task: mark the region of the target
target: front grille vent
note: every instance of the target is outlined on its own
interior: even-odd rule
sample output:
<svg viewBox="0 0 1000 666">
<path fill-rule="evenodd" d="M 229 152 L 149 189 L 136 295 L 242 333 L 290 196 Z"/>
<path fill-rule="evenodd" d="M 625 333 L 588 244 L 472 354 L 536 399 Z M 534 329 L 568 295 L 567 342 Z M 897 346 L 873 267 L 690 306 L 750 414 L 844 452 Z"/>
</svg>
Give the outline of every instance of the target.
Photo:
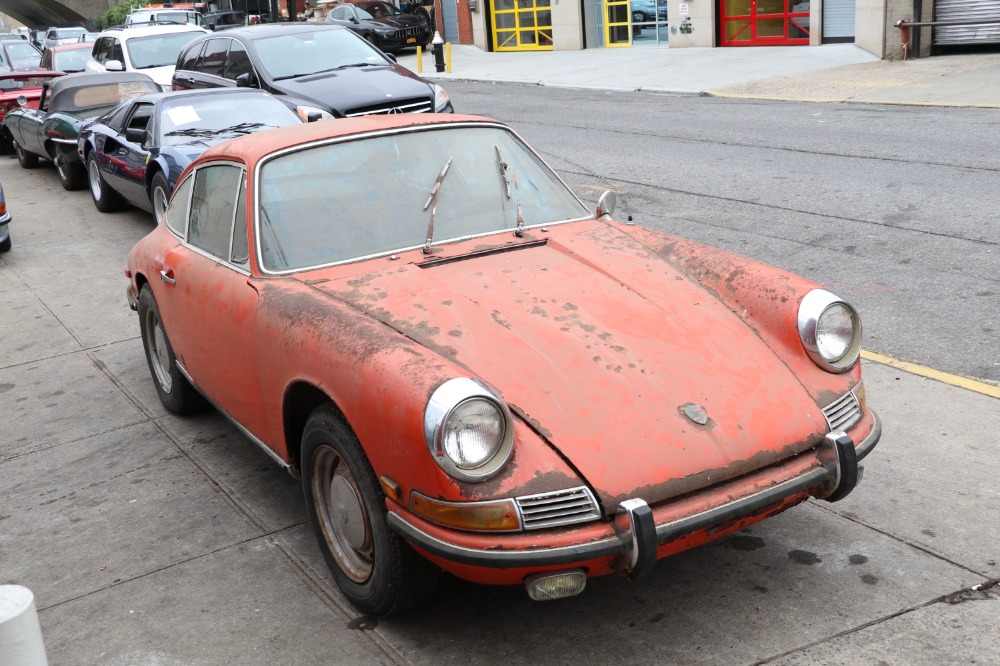
<svg viewBox="0 0 1000 666">
<path fill-rule="evenodd" d="M 433 98 L 416 98 L 396 100 L 389 102 L 381 102 L 375 105 L 350 109 L 345 113 L 345 117 L 352 117 L 373 114 L 416 113 L 428 113 L 433 111 Z"/>
<path fill-rule="evenodd" d="M 515 499 L 522 516 L 522 522 L 524 530 L 531 530 L 547 528 L 593 520 L 600 517 L 596 499 L 587 487 L 580 487 L 572 489 L 519 497 Z"/>
<path fill-rule="evenodd" d="M 845 430 L 861 419 L 861 410 L 859 401 L 852 391 L 851 391 L 824 408 L 823 412 L 831 431 Z"/>
</svg>

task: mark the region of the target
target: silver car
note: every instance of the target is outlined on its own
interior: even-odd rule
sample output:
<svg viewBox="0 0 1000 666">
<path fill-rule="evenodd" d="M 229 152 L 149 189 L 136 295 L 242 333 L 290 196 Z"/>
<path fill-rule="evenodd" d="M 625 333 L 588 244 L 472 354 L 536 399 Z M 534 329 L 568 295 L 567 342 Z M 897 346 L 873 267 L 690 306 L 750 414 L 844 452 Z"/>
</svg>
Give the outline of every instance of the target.
<svg viewBox="0 0 1000 666">
<path fill-rule="evenodd" d="M 43 44 L 43 49 L 65 44 L 77 42 L 81 36 L 88 31 L 81 27 L 52 27 L 47 30 Z"/>
</svg>

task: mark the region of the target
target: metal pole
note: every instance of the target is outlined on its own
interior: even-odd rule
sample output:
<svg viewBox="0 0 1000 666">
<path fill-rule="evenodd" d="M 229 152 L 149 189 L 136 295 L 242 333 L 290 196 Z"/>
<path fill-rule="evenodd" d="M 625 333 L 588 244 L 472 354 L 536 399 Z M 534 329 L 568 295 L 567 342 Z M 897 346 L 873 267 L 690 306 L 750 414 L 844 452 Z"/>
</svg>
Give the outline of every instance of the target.
<svg viewBox="0 0 1000 666">
<path fill-rule="evenodd" d="M 4 666 L 48 666 L 33 594 L 28 588 L 18 585 L 0 585 L 0 655 Z"/>
<path fill-rule="evenodd" d="M 922 29 L 918 27 L 913 33 L 911 39 L 911 46 L 914 59 L 915 58 L 920 58 L 921 54 L 921 37 Z M 913 15 L 916 21 L 922 21 L 923 17 L 922 12 L 922 0 L 913 0 Z"/>
</svg>

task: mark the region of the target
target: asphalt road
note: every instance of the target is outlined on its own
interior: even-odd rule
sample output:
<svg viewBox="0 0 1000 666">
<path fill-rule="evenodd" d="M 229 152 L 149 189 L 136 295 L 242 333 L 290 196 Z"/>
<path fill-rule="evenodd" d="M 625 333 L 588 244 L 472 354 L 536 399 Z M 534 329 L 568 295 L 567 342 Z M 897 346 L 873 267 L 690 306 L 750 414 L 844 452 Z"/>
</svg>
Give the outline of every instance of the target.
<svg viewBox="0 0 1000 666">
<path fill-rule="evenodd" d="M 862 313 L 867 349 L 961 375 L 1000 382 L 1000 122 L 995 110 L 775 102 L 489 84 L 449 83 L 449 91 L 459 111 L 493 116 L 514 126 L 586 200 L 595 201 L 603 188 L 619 191 L 619 217 L 631 214 L 637 224 L 733 250 L 809 277 L 851 301 Z"/>
<path fill-rule="evenodd" d="M 490 589 L 447 578 L 428 606 L 402 617 L 378 621 L 358 616 L 334 587 L 307 525 L 300 484 L 279 470 L 216 411 L 186 419 L 167 414 L 159 404 L 142 352 L 137 317 L 126 308 L 122 270 L 127 251 L 154 223 L 134 208 L 111 216 L 96 212 L 87 192 L 65 193 L 50 165 L 28 172 L 4 156 L 0 173 L 13 219 L 14 250 L 0 260 L 0 583 L 19 582 L 34 590 L 50 664 L 305 664 L 757 664 L 999 664 L 1000 503 L 994 461 L 1000 424 L 998 400 L 873 363 L 864 364 L 868 398 L 885 422 L 884 438 L 866 462 L 864 483 L 842 503 L 809 502 L 724 541 L 665 560 L 645 580 L 598 579 L 574 599 L 537 605 L 519 587 Z M 960 226 L 937 194 L 927 195 L 905 221 L 886 221 L 896 208 L 877 206 L 887 187 L 874 174 L 905 173 L 889 181 L 914 193 L 919 182 L 965 188 L 990 178 L 988 149 L 972 138 L 953 153 L 976 167 L 914 165 L 871 156 L 891 145 L 884 135 L 912 130 L 905 118 L 935 118 L 923 110 L 854 108 L 456 84 L 448 89 L 459 108 L 508 119 L 590 201 L 609 185 L 622 192 L 622 209 L 639 223 L 699 238 L 805 273 L 858 301 L 868 324 L 868 348 L 950 369 L 994 367 L 996 348 L 982 328 L 996 325 L 996 299 L 974 294 L 996 288 L 996 229 L 984 224 Z M 951 110 L 937 120 L 978 124 L 985 135 L 990 116 Z M 989 222 L 989 196 L 968 197 L 966 218 Z M 961 330 L 960 317 L 981 319 L 976 330 Z M 766 148 L 772 128 L 788 147 Z M 936 214 L 954 224 L 925 232 Z M 963 309 L 963 294 L 980 306 Z"/>
</svg>

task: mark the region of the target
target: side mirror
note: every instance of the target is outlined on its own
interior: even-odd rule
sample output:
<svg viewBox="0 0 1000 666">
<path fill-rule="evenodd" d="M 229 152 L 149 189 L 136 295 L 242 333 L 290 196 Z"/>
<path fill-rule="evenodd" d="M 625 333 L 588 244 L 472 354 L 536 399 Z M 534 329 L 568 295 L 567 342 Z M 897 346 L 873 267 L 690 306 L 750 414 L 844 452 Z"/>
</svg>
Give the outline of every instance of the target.
<svg viewBox="0 0 1000 666">
<path fill-rule="evenodd" d="M 599 219 L 605 216 L 611 216 L 613 213 L 617 203 L 617 198 L 615 193 L 610 191 L 603 192 L 598 201 L 595 215 Z"/>
<path fill-rule="evenodd" d="M 253 73 L 248 72 L 239 75 L 236 77 L 235 82 L 237 87 L 257 87 L 257 83 L 253 74 Z"/>
<path fill-rule="evenodd" d="M 123 63 L 118 60 L 108 60 L 104 65 L 106 71 L 124 71 Z"/>
<path fill-rule="evenodd" d="M 134 128 L 127 128 L 125 134 L 126 141 L 140 145 L 145 141 L 146 133 L 144 129 Z"/>
<path fill-rule="evenodd" d="M 306 122 L 311 123 L 316 122 L 322 119 L 322 115 L 317 112 L 311 112 L 307 114 Z"/>
<path fill-rule="evenodd" d="M 19 95 L 16 99 L 17 104 L 22 108 L 25 108 L 27 105 L 27 99 L 25 95 Z"/>
</svg>

